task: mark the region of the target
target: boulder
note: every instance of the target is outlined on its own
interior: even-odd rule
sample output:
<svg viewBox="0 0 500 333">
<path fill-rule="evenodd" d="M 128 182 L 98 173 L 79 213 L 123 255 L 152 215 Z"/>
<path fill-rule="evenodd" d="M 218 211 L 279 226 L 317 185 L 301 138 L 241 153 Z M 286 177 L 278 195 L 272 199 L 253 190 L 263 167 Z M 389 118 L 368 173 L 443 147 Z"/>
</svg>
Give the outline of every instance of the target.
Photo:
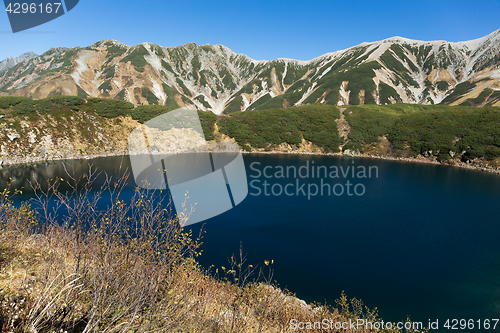
<svg viewBox="0 0 500 333">
<path fill-rule="evenodd" d="M 13 141 L 20 138 L 20 135 L 18 133 L 14 132 L 13 133 L 11 132 L 7 134 L 7 138 L 8 137 L 10 141 Z"/>
<path fill-rule="evenodd" d="M 350 156 L 359 156 L 360 154 L 361 153 L 357 150 L 346 149 L 342 151 L 343 155 Z"/>
</svg>

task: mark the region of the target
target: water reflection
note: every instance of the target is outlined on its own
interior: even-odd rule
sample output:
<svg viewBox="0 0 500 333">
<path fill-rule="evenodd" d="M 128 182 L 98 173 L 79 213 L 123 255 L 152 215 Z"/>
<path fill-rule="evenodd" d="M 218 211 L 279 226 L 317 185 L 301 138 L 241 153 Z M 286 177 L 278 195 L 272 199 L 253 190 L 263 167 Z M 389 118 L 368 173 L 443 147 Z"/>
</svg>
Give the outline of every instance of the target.
<svg viewBox="0 0 500 333">
<path fill-rule="evenodd" d="M 84 174 L 88 174 L 89 170 L 100 173 L 93 185 L 96 188 L 100 187 L 104 182 L 106 175 L 113 176 L 130 172 L 130 163 L 128 157 L 117 156 L 119 157 L 106 157 L 89 160 L 84 159 L 74 160 L 54 161 L 21 165 L 7 166 L 0 169 L 0 189 L 4 189 L 10 184 L 10 189 L 22 189 L 25 194 L 33 193 L 32 184 L 38 183 L 45 189 L 48 181 L 59 179 L 64 179 L 65 181 L 61 182 L 61 190 L 69 190 L 69 186 L 64 182 L 71 181 L 70 177 L 79 178 Z M 126 187 L 133 187 L 133 183 L 129 181 Z"/>
</svg>

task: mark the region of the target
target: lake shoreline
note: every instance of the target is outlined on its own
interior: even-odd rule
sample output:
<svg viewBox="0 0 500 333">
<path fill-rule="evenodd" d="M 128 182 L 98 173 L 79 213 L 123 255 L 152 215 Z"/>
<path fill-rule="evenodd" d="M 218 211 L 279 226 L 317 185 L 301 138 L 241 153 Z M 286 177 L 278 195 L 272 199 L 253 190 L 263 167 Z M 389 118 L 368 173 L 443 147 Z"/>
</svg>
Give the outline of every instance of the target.
<svg viewBox="0 0 500 333">
<path fill-rule="evenodd" d="M 366 154 L 359 154 L 351 155 L 340 153 L 332 153 L 310 152 L 294 152 L 272 151 L 267 152 L 265 151 L 254 151 L 250 152 L 244 151 L 241 153 L 250 154 L 270 154 L 293 155 L 307 155 L 330 156 L 345 157 L 364 158 L 384 160 L 391 161 L 396 161 L 414 163 L 418 163 L 438 165 L 461 168 L 466 169 L 486 172 L 500 174 L 500 169 L 495 169 L 482 166 L 476 166 L 468 164 L 462 162 L 459 164 L 453 164 L 443 163 L 426 159 L 397 157 L 386 156 L 382 156 Z"/>
<path fill-rule="evenodd" d="M 254 151 L 250 152 L 241 150 L 242 154 L 293 155 L 306 155 L 329 156 L 345 157 L 366 158 L 393 161 L 439 165 L 493 173 L 500 174 L 500 169 L 495 169 L 482 166 L 476 166 L 465 163 L 453 164 L 443 163 L 422 158 L 410 158 L 372 155 L 368 154 L 353 154 L 333 153 L 311 152 L 298 151 L 293 152 L 285 151 Z M 39 157 L 17 158 L 0 160 L 0 170 L 4 167 L 9 167 L 21 165 L 27 165 L 76 159 L 80 160 L 82 159 L 89 160 L 104 157 L 130 156 L 129 152 L 123 151 L 118 152 L 112 152 L 86 155 L 58 156 L 46 158 Z"/>
<path fill-rule="evenodd" d="M 67 160 L 89 160 L 104 157 L 126 156 L 131 155 L 127 152 L 122 152 L 101 153 L 95 154 L 83 155 L 77 154 L 68 156 L 68 155 L 61 156 L 39 157 L 16 158 L 10 159 L 0 159 L 0 171 L 2 167 L 9 167 L 21 165 L 29 165 L 43 163 L 53 162 Z"/>
</svg>

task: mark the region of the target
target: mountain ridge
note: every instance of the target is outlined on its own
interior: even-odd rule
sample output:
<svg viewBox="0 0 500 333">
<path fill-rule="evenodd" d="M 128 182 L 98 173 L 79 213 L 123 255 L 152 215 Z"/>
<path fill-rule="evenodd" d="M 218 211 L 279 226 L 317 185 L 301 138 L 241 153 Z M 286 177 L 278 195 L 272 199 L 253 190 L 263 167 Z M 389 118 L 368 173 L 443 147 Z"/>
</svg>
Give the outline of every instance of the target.
<svg viewBox="0 0 500 333">
<path fill-rule="evenodd" d="M 86 47 L 52 49 L 37 57 L 19 63 L 0 74 L 0 95 L 18 95 L 40 98 L 58 94 L 123 99 L 136 104 L 157 104 L 211 111 L 217 114 L 267 108 L 295 106 L 316 103 L 340 105 L 408 103 L 421 104 L 462 104 L 475 106 L 500 105 L 500 29 L 486 36 L 474 40 L 461 42 L 433 41 L 418 41 L 397 36 L 374 42 L 365 42 L 344 50 L 327 53 L 306 61 L 284 58 L 269 60 L 255 60 L 244 54 L 239 54 L 222 45 L 188 43 L 180 46 L 166 47 L 147 42 L 131 46 L 115 40 L 103 40 Z"/>
<path fill-rule="evenodd" d="M 31 59 L 38 56 L 36 53 L 29 51 L 31 52 L 26 52 L 17 57 L 11 57 L 13 56 L 8 57 L 1 61 L 0 62 L 0 73 L 3 71 L 8 69 L 14 66 L 20 62 Z"/>
</svg>

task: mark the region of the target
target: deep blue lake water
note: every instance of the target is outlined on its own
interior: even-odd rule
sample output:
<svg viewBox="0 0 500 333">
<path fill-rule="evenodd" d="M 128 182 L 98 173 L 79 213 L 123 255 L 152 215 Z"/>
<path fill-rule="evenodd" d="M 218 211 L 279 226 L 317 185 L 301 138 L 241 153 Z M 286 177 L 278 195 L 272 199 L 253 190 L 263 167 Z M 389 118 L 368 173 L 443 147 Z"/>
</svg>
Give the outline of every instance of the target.
<svg viewBox="0 0 500 333">
<path fill-rule="evenodd" d="M 500 317 L 500 175 L 443 166 L 369 159 L 325 156 L 245 154 L 244 159 L 249 182 L 256 180 L 250 188 L 248 197 L 233 209 L 203 222 L 206 233 L 204 237 L 203 254 L 200 259 L 202 265 L 228 266 L 227 258 L 238 253 L 241 241 L 249 264 L 262 265 L 265 260 L 274 260 L 274 277 L 281 287 L 287 288 L 306 301 L 326 302 L 333 304 L 344 289 L 348 297 L 361 299 L 370 307 L 378 307 L 380 316 L 385 320 L 400 321 L 409 316 L 414 321 L 440 320 L 440 325 L 447 319 L 488 319 Z M 325 166 L 329 169 L 355 167 L 356 175 L 343 178 L 341 172 L 339 178 L 323 177 L 324 184 L 340 184 L 335 189 L 337 194 L 344 190 L 342 195 L 324 193 L 307 198 L 307 184 L 323 185 L 318 177 L 302 178 L 298 177 L 278 178 L 274 177 L 281 167 L 311 167 L 314 161 L 314 167 Z M 63 173 L 60 163 L 5 168 L 0 171 L 2 189 L 9 176 L 17 180 L 16 184 L 28 187 L 24 181 L 30 177 L 53 178 Z M 86 161 L 74 161 L 79 164 L 93 163 L 95 167 L 113 174 L 121 157 L 110 157 Z M 378 177 L 362 178 L 356 173 L 364 168 L 378 171 Z M 288 191 L 294 195 L 276 195 L 289 184 Z M 28 190 L 16 200 L 26 200 L 31 196 Z M 201 223 L 187 227 L 197 233 Z M 297 189 L 297 181 L 304 186 L 305 195 Z M 268 196 L 264 194 L 264 181 L 268 182 Z M 266 167 L 266 175 L 274 174 L 270 179 L 261 174 Z M 346 180 L 352 184 L 349 196 Z M 128 192 L 135 186 L 131 182 Z"/>
</svg>

